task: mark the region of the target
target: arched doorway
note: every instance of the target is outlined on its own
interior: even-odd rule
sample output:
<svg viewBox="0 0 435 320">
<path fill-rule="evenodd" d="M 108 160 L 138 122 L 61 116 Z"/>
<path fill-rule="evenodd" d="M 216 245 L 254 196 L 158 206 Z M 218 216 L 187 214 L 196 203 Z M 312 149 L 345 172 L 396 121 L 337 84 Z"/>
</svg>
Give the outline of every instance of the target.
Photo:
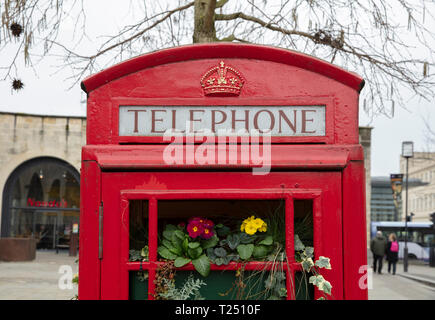
<svg viewBox="0 0 435 320">
<path fill-rule="evenodd" d="M 26 161 L 13 171 L 7 181 L 3 193 L 1 237 L 29 237 L 37 239 L 37 249 L 56 249 L 69 246 L 69 242 L 73 228 L 77 229 L 80 211 L 80 175 L 70 164 L 58 159 L 49 157 L 42 157 Z"/>
</svg>

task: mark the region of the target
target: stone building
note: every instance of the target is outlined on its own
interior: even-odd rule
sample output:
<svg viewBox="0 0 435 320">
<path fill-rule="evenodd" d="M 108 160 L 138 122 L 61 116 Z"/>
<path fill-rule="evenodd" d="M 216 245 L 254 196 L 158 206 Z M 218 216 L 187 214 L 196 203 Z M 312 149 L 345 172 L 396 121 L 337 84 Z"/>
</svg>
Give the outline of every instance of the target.
<svg viewBox="0 0 435 320">
<path fill-rule="evenodd" d="M 408 191 L 408 199 L 409 203 L 408 210 L 408 214 L 413 213 L 412 221 L 421 222 L 426 221 L 424 222 L 430 221 L 429 214 L 435 212 L 435 152 L 415 152 L 414 157 L 409 159 L 409 166 L 408 171 L 409 175 L 409 179 L 417 179 L 422 181 L 424 185 L 418 186 L 409 186 Z M 400 167 L 401 173 L 406 174 L 406 159 L 402 157 L 400 159 Z M 405 216 L 405 207 L 406 203 L 404 193 L 402 196 L 404 202 L 403 209 L 403 220 Z"/>
<path fill-rule="evenodd" d="M 24 237 L 33 236 L 39 240 L 38 244 L 39 248 L 56 248 L 68 242 L 68 237 L 73 223 L 78 223 L 79 216 L 81 147 L 86 143 L 86 117 L 50 116 L 0 112 L 0 127 L 1 133 L 0 154 L 0 186 L 2 193 L 0 200 L 0 209 L 1 237 Z M 366 172 L 367 222 L 369 226 L 370 220 L 370 155 L 371 127 L 361 127 L 360 132 L 360 141 L 364 149 Z"/>
<path fill-rule="evenodd" d="M 2 191 L 0 220 L 2 237 L 27 237 L 32 236 L 39 239 L 38 248 L 55 248 L 67 245 L 69 234 L 73 225 L 78 223 L 80 202 L 80 177 L 81 147 L 85 144 L 86 118 L 74 117 L 44 116 L 27 114 L 7 113 L 1 112 L 0 117 L 1 142 L 0 147 L 0 186 Z"/>
<path fill-rule="evenodd" d="M 365 171 L 366 197 L 366 218 L 367 236 L 367 240 L 369 244 L 370 238 L 370 233 L 371 211 L 371 152 L 371 135 L 372 127 L 359 127 L 359 141 L 363 148 L 364 152 Z"/>
</svg>

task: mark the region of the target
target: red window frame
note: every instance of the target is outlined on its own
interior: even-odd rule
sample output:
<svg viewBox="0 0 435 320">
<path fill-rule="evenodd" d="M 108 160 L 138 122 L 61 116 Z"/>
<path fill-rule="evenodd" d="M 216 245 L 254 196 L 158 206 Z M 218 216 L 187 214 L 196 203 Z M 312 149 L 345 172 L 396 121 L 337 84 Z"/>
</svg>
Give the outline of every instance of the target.
<svg viewBox="0 0 435 320">
<path fill-rule="evenodd" d="M 121 223 L 123 227 L 121 233 L 121 252 L 120 267 L 121 271 L 120 286 L 121 298 L 129 299 L 129 272 L 144 270 L 148 271 L 148 299 L 153 301 L 155 292 L 155 281 L 156 269 L 164 262 L 159 262 L 157 253 L 158 243 L 158 200 L 164 200 L 274 200 L 285 199 L 286 243 L 286 254 L 288 262 L 282 262 L 286 273 L 287 299 L 291 300 L 295 299 L 295 292 L 292 286 L 295 271 L 302 271 L 301 265 L 294 260 L 294 200 L 313 200 L 313 226 L 315 259 L 318 259 L 318 252 L 322 252 L 321 217 L 321 203 L 322 191 L 318 189 L 274 189 L 247 189 L 227 190 L 221 189 L 217 190 L 173 190 L 169 191 L 121 190 Z M 149 208 L 148 213 L 149 225 L 148 235 L 149 243 L 149 261 L 141 262 L 129 262 L 129 203 L 133 200 L 147 200 Z M 245 263 L 231 262 L 227 265 L 219 266 L 212 264 L 211 271 L 226 270 L 237 270 L 243 265 L 246 271 L 270 269 L 274 266 L 271 262 L 254 261 Z M 185 266 L 176 270 L 195 270 L 191 262 Z M 320 294 L 316 287 L 314 299 L 320 298 Z"/>
</svg>

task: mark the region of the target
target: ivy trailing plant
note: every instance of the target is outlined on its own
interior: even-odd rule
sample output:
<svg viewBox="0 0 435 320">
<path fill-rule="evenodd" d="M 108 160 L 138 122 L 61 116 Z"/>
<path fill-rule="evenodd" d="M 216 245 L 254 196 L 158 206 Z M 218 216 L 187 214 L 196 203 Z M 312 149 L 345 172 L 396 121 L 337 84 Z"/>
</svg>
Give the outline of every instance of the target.
<svg viewBox="0 0 435 320">
<path fill-rule="evenodd" d="M 297 262 L 301 263 L 303 269 L 306 274 L 311 274 L 308 281 L 319 289 L 324 295 L 319 299 L 323 299 L 327 298 L 327 295 L 331 295 L 332 290 L 332 286 L 329 281 L 325 280 L 323 276 L 320 273 L 320 269 L 324 268 L 330 270 L 331 268 L 330 259 L 321 255 L 316 261 L 313 261 L 314 255 L 314 247 L 306 247 L 299 238 L 298 235 L 295 235 L 294 245 L 295 247 L 295 257 Z"/>
</svg>

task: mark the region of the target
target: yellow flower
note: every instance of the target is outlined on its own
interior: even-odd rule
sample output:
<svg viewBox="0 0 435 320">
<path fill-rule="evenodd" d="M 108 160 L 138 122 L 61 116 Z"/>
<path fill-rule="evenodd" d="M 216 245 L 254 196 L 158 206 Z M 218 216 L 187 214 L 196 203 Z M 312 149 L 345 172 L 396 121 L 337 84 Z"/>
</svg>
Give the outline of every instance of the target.
<svg viewBox="0 0 435 320">
<path fill-rule="evenodd" d="M 248 235 L 252 235 L 256 233 L 258 231 L 262 232 L 266 232 L 267 230 L 267 225 L 263 220 L 259 218 L 255 218 L 255 216 L 252 216 L 247 218 L 242 222 L 241 229 L 240 227 L 241 231 L 247 233 Z"/>
<path fill-rule="evenodd" d="M 243 221 L 241 227 L 241 231 L 244 232 L 245 230 L 246 225 L 254 219 L 256 218 L 253 216 L 252 216 L 248 218 Z"/>
<path fill-rule="evenodd" d="M 252 221 L 252 222 L 255 227 L 255 228 L 259 229 L 263 226 L 264 222 L 262 219 L 258 218 L 257 218 L 253 220 Z"/>
<path fill-rule="evenodd" d="M 256 233 L 257 229 L 253 223 L 252 222 L 248 223 L 245 227 L 245 231 L 248 235 L 252 235 Z"/>
<path fill-rule="evenodd" d="M 262 232 L 266 232 L 267 230 L 267 225 L 264 221 L 262 225 L 258 230 L 258 231 Z"/>
</svg>

